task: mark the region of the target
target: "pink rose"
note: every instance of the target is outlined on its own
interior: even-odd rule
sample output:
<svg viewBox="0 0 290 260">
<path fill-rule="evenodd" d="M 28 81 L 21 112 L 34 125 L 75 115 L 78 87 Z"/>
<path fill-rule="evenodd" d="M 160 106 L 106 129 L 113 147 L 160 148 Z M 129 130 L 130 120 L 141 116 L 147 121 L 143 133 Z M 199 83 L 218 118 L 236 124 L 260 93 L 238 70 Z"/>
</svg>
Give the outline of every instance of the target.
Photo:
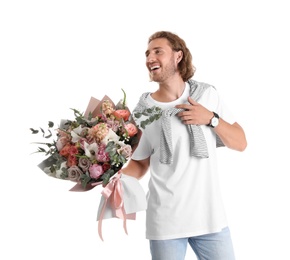
<svg viewBox="0 0 290 260">
<path fill-rule="evenodd" d="M 129 136 L 132 137 L 139 132 L 138 131 L 138 130 L 136 126 L 132 123 L 129 123 L 125 125 L 125 129 L 127 130 Z"/>
<path fill-rule="evenodd" d="M 89 169 L 90 177 L 94 179 L 98 179 L 104 172 L 102 166 L 97 164 L 94 164 L 90 166 Z"/>
<path fill-rule="evenodd" d="M 106 149 L 106 145 L 104 144 L 100 144 L 99 148 L 98 153 L 96 156 L 97 161 L 102 162 L 108 162 L 110 160 L 109 155 L 105 150 Z"/>
</svg>

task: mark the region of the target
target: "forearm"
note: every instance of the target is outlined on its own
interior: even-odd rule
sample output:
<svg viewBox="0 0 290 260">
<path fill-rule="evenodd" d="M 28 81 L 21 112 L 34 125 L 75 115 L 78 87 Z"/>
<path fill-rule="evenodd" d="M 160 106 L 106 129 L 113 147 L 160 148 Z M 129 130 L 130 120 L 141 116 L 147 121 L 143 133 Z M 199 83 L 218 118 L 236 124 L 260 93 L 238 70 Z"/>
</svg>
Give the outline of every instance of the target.
<svg viewBox="0 0 290 260">
<path fill-rule="evenodd" d="M 150 162 L 149 158 L 148 158 L 144 160 L 139 160 L 139 161 L 131 159 L 130 160 L 121 170 L 122 173 L 126 175 L 134 177 L 138 179 L 140 179 L 145 175 L 148 170 Z"/>
<path fill-rule="evenodd" d="M 220 117 L 218 126 L 213 129 L 220 138 L 225 145 L 226 147 L 239 151 L 243 151 L 245 150 L 247 146 L 247 142 L 243 128 L 237 123 L 232 124 L 232 125 L 228 123 L 221 118 Z"/>
</svg>

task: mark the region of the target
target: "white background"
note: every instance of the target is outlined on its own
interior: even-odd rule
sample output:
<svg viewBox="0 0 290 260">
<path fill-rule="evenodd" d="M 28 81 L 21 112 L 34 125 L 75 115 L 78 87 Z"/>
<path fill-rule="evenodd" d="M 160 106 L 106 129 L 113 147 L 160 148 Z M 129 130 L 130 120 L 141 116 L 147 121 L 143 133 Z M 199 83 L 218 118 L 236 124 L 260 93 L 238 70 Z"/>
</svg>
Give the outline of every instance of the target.
<svg viewBox="0 0 290 260">
<path fill-rule="evenodd" d="M 72 183 L 51 178 L 47 176 L 36 167 L 44 157 L 30 154 L 37 148 L 29 142 L 36 141 L 29 128 L 45 127 L 48 120 L 57 122 L 62 118 L 72 118 L 73 114 L 69 107 L 84 110 L 91 96 L 101 98 L 107 93 L 116 103 L 122 96 L 121 87 L 127 92 L 129 108 L 133 108 L 141 93 L 155 90 L 155 85 L 149 83 L 144 54 L 149 36 L 157 30 L 168 30 L 176 33 L 184 39 L 192 53 L 194 65 L 198 68 L 194 79 L 212 84 L 217 88 L 247 133 L 248 149 L 242 153 L 223 148 L 219 150 L 220 161 L 219 166 L 221 185 L 236 254 L 238 260 L 290 259 L 288 235 L 290 231 L 289 197 L 289 75 L 289 30 L 290 18 L 286 0 L 267 1 L 188 1 L 157 0 L 139 1 L 127 0 L 97 1 L 31 0 L 21 1 L 6 0 L 0 2 L 0 39 L 1 133 L 1 194 L 0 233 L 1 243 L 0 258 L 5 260 L 18 259 L 44 260 L 49 259 L 128 259 L 150 259 L 148 242 L 145 238 L 144 212 L 137 213 L 137 221 L 128 221 L 128 236 L 123 232 L 121 220 L 113 219 L 103 221 L 104 243 L 98 238 L 96 216 L 101 191 L 100 187 L 84 193 L 69 192 Z M 146 191 L 148 181 L 145 177 L 140 181 Z M 186 259 L 195 259 L 189 247 Z"/>
</svg>

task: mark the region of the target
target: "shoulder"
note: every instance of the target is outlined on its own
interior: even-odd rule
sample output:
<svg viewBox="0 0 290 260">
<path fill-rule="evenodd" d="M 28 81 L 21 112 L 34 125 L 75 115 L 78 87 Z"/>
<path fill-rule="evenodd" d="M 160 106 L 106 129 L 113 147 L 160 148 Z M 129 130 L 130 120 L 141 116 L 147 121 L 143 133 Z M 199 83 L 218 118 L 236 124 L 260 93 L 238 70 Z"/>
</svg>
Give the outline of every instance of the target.
<svg viewBox="0 0 290 260">
<path fill-rule="evenodd" d="M 141 95 L 139 100 L 132 112 L 132 115 L 133 119 L 136 123 L 136 124 L 144 129 L 148 125 L 150 125 L 155 121 L 159 119 L 162 113 L 162 110 L 154 104 L 153 105 L 152 100 L 150 97 L 151 92 L 146 92 Z"/>
<path fill-rule="evenodd" d="M 207 89 L 209 88 L 210 89 L 212 88 L 216 90 L 216 87 L 213 85 L 205 82 L 193 80 L 194 79 L 190 79 L 187 81 L 190 86 L 201 87 Z"/>
</svg>

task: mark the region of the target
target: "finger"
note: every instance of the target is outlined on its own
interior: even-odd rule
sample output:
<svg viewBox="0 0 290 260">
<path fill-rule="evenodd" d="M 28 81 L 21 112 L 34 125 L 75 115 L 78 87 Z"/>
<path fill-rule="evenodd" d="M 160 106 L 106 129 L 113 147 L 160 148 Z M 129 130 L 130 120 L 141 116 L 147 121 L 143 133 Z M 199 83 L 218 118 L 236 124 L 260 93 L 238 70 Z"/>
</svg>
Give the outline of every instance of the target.
<svg viewBox="0 0 290 260">
<path fill-rule="evenodd" d="M 186 110 L 189 110 L 192 106 L 193 105 L 184 104 L 181 104 L 177 105 L 174 107 Z"/>
<path fill-rule="evenodd" d="M 181 112 L 180 112 L 176 115 L 179 117 L 180 117 L 183 121 L 186 116 L 188 118 L 190 116 L 190 112 L 186 110 Z"/>
<path fill-rule="evenodd" d="M 199 103 L 194 100 L 193 100 L 189 95 L 188 100 L 191 105 L 198 105 Z"/>
</svg>

